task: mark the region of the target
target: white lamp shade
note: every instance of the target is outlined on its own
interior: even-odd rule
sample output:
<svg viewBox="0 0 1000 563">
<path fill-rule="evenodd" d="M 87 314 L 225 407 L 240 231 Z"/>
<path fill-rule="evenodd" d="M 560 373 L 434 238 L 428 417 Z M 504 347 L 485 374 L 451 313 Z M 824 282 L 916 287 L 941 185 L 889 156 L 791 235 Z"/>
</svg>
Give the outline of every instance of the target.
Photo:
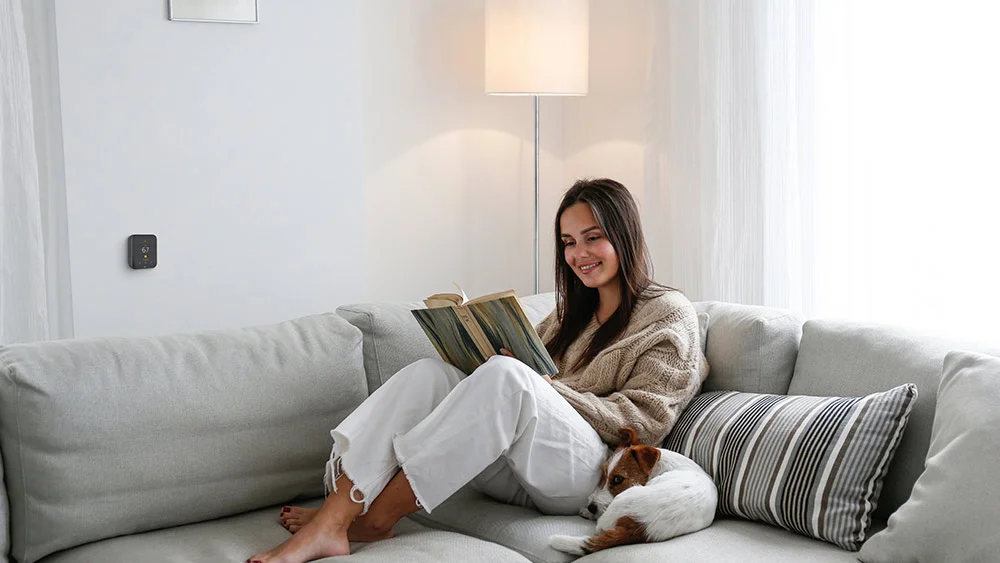
<svg viewBox="0 0 1000 563">
<path fill-rule="evenodd" d="M 589 27 L 589 0 L 486 0 L 485 53 L 485 89 L 487 94 L 528 95 L 584 95 L 588 93 Z"/>
</svg>

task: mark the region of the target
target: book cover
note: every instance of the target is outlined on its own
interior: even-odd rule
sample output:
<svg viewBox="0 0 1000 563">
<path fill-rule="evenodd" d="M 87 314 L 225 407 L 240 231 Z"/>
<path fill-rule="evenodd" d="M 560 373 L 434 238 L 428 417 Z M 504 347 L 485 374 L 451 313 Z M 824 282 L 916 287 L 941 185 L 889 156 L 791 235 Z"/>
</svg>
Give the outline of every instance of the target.
<svg viewBox="0 0 1000 563">
<path fill-rule="evenodd" d="M 466 301 L 464 294 L 437 294 L 425 300 L 428 309 L 415 309 L 412 313 L 444 361 L 456 366 L 468 375 L 492 356 L 498 354 L 501 348 L 507 348 L 520 360 L 540 374 L 552 375 L 559 371 L 527 316 L 515 292 L 511 290 Z"/>
</svg>

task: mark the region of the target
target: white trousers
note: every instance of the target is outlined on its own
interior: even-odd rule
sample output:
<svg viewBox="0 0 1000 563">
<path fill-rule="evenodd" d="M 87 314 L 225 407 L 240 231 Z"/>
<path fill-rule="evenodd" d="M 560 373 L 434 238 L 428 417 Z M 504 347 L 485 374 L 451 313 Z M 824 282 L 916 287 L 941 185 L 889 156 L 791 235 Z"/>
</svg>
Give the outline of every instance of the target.
<svg viewBox="0 0 1000 563">
<path fill-rule="evenodd" d="M 402 369 L 376 391 L 331 432 L 334 442 L 325 477 L 327 491 L 336 491 L 336 479 L 343 473 L 354 483 L 350 498 L 364 505 L 363 514 L 393 476 L 402 468 L 421 507 L 429 512 L 466 484 L 502 502 L 533 507 L 546 514 L 576 514 L 598 483 L 607 448 L 595 430 L 544 379 L 519 360 L 495 355 L 468 377 L 458 369 L 438 359 L 422 359 Z"/>
</svg>

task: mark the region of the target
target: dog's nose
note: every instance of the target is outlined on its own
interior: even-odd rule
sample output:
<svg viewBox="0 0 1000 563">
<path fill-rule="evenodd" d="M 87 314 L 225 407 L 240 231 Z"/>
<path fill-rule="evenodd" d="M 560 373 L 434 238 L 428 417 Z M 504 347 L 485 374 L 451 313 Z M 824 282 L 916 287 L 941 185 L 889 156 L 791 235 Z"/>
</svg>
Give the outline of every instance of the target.
<svg viewBox="0 0 1000 563">
<path fill-rule="evenodd" d="M 597 509 L 597 505 L 595 503 L 591 503 L 587 506 L 587 510 L 592 514 L 596 514 Z"/>
</svg>

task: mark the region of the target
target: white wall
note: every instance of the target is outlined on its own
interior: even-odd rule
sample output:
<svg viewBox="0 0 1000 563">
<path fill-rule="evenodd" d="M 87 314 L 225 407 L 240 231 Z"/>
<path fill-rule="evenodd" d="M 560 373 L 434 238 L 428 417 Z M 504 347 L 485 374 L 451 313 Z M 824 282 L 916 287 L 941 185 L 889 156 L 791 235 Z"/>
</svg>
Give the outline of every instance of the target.
<svg viewBox="0 0 1000 563">
<path fill-rule="evenodd" d="M 525 295 L 532 291 L 533 199 L 532 99 L 483 95 L 483 5 L 465 0 L 428 0 L 420 2 L 299 0 L 295 5 L 262 2 L 260 25 L 169 23 L 161 3 L 109 0 L 99 3 L 56 0 L 56 13 L 75 325 L 75 335 L 150 334 L 265 323 L 327 310 L 351 301 L 416 300 L 459 283 L 472 295 L 512 288 Z M 609 176 L 623 181 L 642 200 L 649 0 L 622 4 L 608 0 L 592 0 L 591 89 L 587 98 L 543 99 L 541 124 L 540 289 L 552 289 L 554 211 L 568 184 L 582 176 Z M 160 243 L 160 264 L 155 270 L 133 271 L 125 266 L 125 240 L 130 233 L 157 233 Z"/>
<path fill-rule="evenodd" d="M 363 3 L 363 60 L 366 200 L 365 219 L 366 254 L 369 259 L 366 300 L 418 300 L 432 293 L 453 290 L 452 282 L 458 282 L 470 296 L 513 288 L 523 295 L 533 290 L 533 104 L 531 98 L 484 95 L 484 3 L 455 0 L 392 1 L 384 0 Z M 560 101 L 544 100 L 541 185 L 548 199 L 562 188 Z M 551 288 L 552 209 L 541 213 L 542 247 L 550 249 L 541 261 L 542 289 Z"/>
<path fill-rule="evenodd" d="M 591 176 L 611 177 L 625 184 L 636 196 L 641 198 L 644 174 L 646 134 L 649 112 L 648 70 L 651 34 L 651 0 L 632 0 L 625 2 L 614 0 L 591 0 L 590 57 L 590 93 L 584 97 L 566 99 L 564 103 L 565 121 L 565 155 L 564 172 L 568 178 Z"/>
<path fill-rule="evenodd" d="M 76 336 L 165 333 L 265 323 L 333 309 L 343 303 L 378 300 L 416 300 L 460 282 L 470 295 L 513 288 L 526 295 L 532 288 L 532 106 L 530 98 L 487 97 L 483 92 L 483 5 L 465 0 L 383 0 L 260 2 L 260 25 L 168 22 L 165 2 L 55 0 L 75 328 Z M 552 287 L 552 213 L 563 189 L 561 100 L 543 102 L 542 290 Z M 150 232 L 159 236 L 159 267 L 135 272 L 124 265 L 127 235 Z"/>
<path fill-rule="evenodd" d="M 330 309 L 345 300 L 361 298 L 364 284 L 363 209 L 361 132 L 358 3 L 299 0 L 294 5 L 262 2 L 262 25 L 242 25 L 168 22 L 164 2 L 62 0 L 56 7 L 76 336 L 157 333 L 270 322 Z M 131 233 L 155 233 L 159 238 L 159 266 L 152 270 L 129 271 L 125 261 L 125 240 Z"/>
<path fill-rule="evenodd" d="M 643 210 L 644 204 L 647 128 L 650 123 L 651 108 L 649 75 L 651 32 L 652 0 L 591 0 L 590 55 L 590 91 L 587 97 L 565 99 L 564 105 L 565 128 L 564 133 L 564 175 L 568 182 L 583 177 L 609 177 L 619 181 L 629 188 Z M 652 218 L 643 215 L 648 238 Z"/>
</svg>

